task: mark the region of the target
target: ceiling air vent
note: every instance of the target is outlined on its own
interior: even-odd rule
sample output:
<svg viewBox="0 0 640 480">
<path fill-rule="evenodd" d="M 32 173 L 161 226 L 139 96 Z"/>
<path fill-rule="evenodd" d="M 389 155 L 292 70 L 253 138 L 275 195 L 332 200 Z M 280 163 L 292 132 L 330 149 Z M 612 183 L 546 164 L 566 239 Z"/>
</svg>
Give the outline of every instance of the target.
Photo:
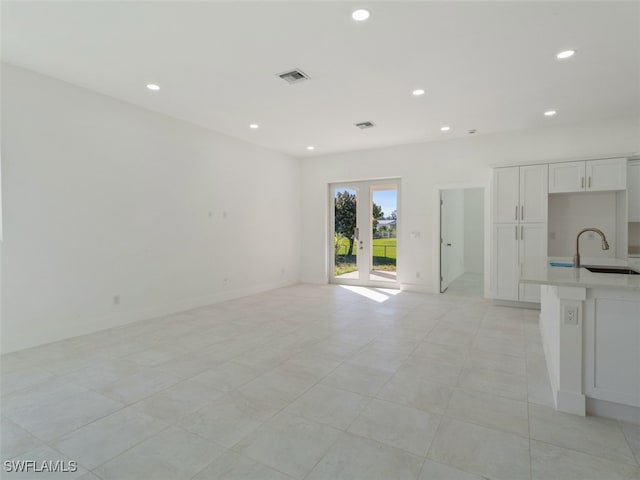
<svg viewBox="0 0 640 480">
<path fill-rule="evenodd" d="M 310 79 L 310 77 L 299 69 L 296 69 L 289 71 L 277 75 L 281 78 L 291 84 L 298 83 Z"/>
<path fill-rule="evenodd" d="M 366 121 L 364 122 L 360 122 L 355 124 L 355 126 L 361 129 L 365 129 L 374 127 L 376 125 L 372 122 L 370 121 Z"/>
</svg>

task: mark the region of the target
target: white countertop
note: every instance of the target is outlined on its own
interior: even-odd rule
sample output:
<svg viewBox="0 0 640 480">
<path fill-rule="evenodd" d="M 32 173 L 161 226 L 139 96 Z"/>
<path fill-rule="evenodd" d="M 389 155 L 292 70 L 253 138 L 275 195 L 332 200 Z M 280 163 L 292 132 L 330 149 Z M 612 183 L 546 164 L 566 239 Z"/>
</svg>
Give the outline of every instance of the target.
<svg viewBox="0 0 640 480">
<path fill-rule="evenodd" d="M 521 269 L 520 282 L 524 283 L 592 288 L 616 288 L 640 290 L 640 275 L 594 273 L 582 268 L 577 269 L 573 267 L 551 267 L 549 262 L 565 262 L 572 263 L 572 259 L 567 257 L 551 257 L 545 258 L 531 257 L 525 259 Z M 582 258 L 581 265 L 588 265 L 628 266 L 628 262 L 624 260 L 611 258 Z"/>
</svg>

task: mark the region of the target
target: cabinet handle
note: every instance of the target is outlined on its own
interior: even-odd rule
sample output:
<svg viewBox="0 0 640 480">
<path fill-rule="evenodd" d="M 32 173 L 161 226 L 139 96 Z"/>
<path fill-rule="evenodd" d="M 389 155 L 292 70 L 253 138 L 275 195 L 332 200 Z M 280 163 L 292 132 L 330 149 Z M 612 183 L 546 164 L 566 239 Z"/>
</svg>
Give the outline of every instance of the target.
<svg viewBox="0 0 640 480">
<path fill-rule="evenodd" d="M 588 179 L 588 188 L 591 188 L 591 178 L 593 177 L 589 176 Z"/>
<path fill-rule="evenodd" d="M 524 206 L 521 206 L 521 220 L 524 220 Z"/>
<path fill-rule="evenodd" d="M 585 181 L 584 177 L 581 177 L 581 188 L 584 189 L 584 179 Z"/>
<path fill-rule="evenodd" d="M 515 229 L 515 240 L 518 240 L 518 229 L 516 224 Z"/>
<path fill-rule="evenodd" d="M 520 237 L 521 241 L 522 240 L 524 239 L 523 228 L 525 227 L 521 226 Z"/>
<path fill-rule="evenodd" d="M 515 209 L 515 220 L 518 220 L 518 207 L 516 204 Z"/>
</svg>

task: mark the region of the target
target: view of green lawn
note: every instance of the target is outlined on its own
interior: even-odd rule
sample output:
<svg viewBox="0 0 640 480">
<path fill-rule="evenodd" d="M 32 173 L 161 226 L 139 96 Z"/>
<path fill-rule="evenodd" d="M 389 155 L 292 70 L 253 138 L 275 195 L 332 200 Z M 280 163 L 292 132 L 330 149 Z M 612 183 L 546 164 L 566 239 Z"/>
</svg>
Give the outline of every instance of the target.
<svg viewBox="0 0 640 480">
<path fill-rule="evenodd" d="M 378 238 L 372 240 L 372 253 L 373 267 L 377 270 L 396 271 L 396 258 L 397 252 L 396 250 L 397 238 Z M 348 256 L 349 244 L 348 238 L 341 238 L 336 246 L 335 269 L 335 275 L 337 276 L 357 270 L 356 261 L 356 254 Z M 357 243 L 354 247 L 354 253 L 356 253 Z"/>
</svg>

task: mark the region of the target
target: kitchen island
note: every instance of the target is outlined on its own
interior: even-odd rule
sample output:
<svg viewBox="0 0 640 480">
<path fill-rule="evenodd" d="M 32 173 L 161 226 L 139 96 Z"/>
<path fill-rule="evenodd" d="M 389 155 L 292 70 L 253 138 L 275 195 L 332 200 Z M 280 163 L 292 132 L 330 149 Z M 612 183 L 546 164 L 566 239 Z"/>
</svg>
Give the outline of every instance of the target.
<svg viewBox="0 0 640 480">
<path fill-rule="evenodd" d="M 581 415 L 591 413 L 640 423 L 640 275 L 613 273 L 595 273 L 583 268 L 550 266 L 550 262 L 572 262 L 566 258 L 526 258 L 521 267 L 520 283 L 539 284 L 541 289 L 540 331 L 556 410 Z M 628 266 L 623 259 L 583 259 L 582 265 Z"/>
</svg>

